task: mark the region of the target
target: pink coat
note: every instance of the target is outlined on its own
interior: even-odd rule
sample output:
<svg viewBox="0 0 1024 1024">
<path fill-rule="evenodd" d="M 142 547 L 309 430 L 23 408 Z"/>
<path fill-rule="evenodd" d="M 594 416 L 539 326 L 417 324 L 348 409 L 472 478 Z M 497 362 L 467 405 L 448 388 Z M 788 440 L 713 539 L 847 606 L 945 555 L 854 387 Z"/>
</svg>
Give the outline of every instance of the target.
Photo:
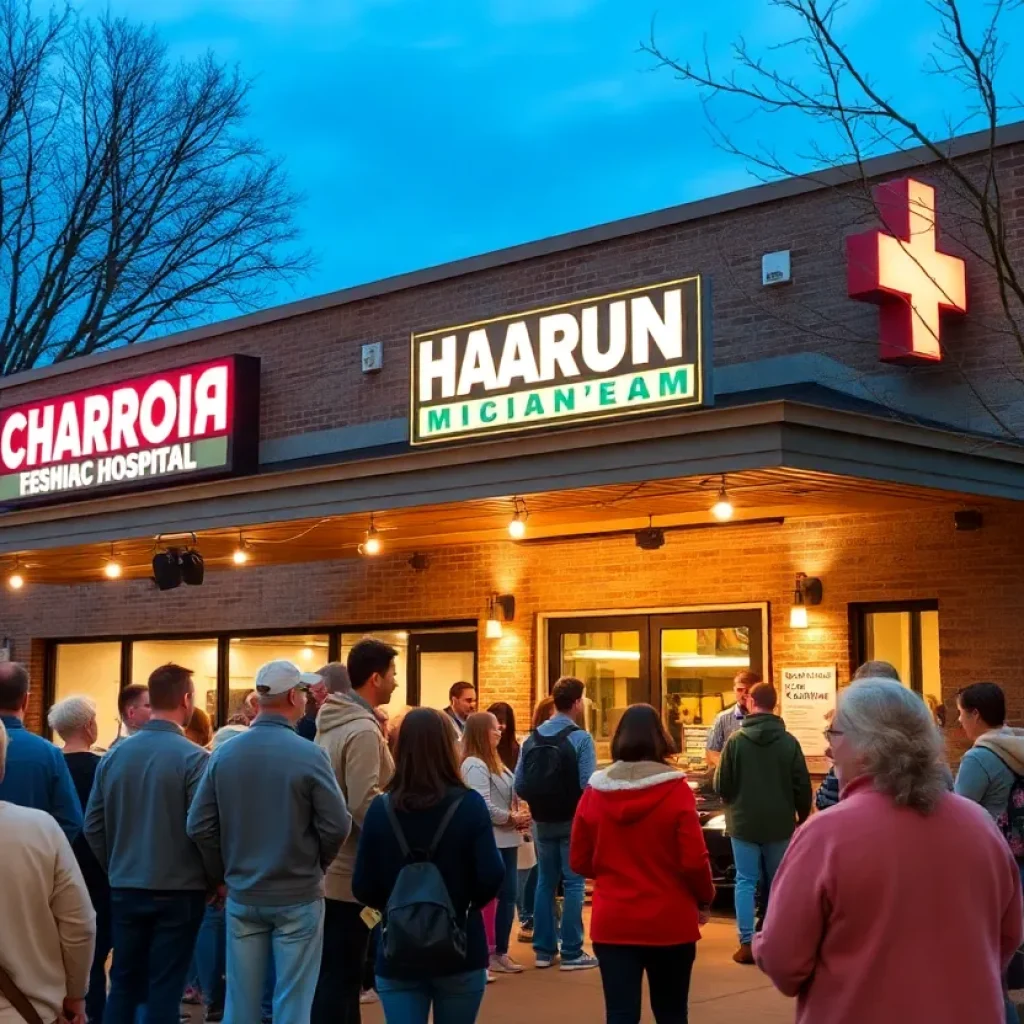
<svg viewBox="0 0 1024 1024">
<path fill-rule="evenodd" d="M 845 790 L 839 805 L 815 815 L 796 832 L 774 881 L 766 923 L 754 946 L 756 961 L 783 994 L 797 997 L 796 1024 L 998 1024 L 1005 1020 L 1001 976 L 1024 935 L 1020 872 L 1004 839 L 983 808 L 953 794 L 945 794 L 933 814 L 926 816 L 899 806 L 873 789 L 869 779 L 858 779 Z"/>
</svg>

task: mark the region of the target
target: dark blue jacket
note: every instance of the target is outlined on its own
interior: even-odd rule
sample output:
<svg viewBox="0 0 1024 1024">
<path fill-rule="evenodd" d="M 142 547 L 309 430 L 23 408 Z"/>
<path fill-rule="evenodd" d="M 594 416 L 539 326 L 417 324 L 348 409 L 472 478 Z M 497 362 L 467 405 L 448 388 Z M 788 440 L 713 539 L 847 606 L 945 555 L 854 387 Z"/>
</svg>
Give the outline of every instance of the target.
<svg viewBox="0 0 1024 1024">
<path fill-rule="evenodd" d="M 0 717 L 8 733 L 8 747 L 5 773 L 0 785 L 0 800 L 14 804 L 47 812 L 57 821 L 70 843 L 74 843 L 83 828 L 83 815 L 71 776 L 62 753 L 56 746 L 26 729 L 20 719 L 6 713 Z"/>
<path fill-rule="evenodd" d="M 459 972 L 487 968 L 488 948 L 480 909 L 496 897 L 504 875 L 504 865 L 495 843 L 492 825 L 486 805 L 479 793 L 453 788 L 446 798 L 432 808 L 415 812 L 397 812 L 397 817 L 412 850 L 426 850 L 449 804 L 460 793 L 465 793 L 462 802 L 445 832 L 434 860 L 444 879 L 455 910 L 460 915 L 469 910 L 467 922 L 467 957 Z M 371 804 L 363 822 L 353 879 L 353 894 L 359 902 L 383 911 L 405 861 L 389 820 L 383 797 L 378 796 Z M 383 977 L 397 977 L 383 958 L 382 947 L 378 945 L 376 973 Z M 402 975 L 415 981 L 416 975 Z"/>
</svg>

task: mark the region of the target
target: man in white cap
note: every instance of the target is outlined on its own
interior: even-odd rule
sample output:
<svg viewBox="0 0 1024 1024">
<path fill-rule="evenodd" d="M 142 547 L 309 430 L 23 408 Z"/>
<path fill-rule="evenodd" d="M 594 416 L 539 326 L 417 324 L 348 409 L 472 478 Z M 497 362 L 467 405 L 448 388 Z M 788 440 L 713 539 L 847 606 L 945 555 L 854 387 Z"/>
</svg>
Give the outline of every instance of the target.
<svg viewBox="0 0 1024 1024">
<path fill-rule="evenodd" d="M 289 661 L 273 661 L 259 668 L 255 682 L 260 711 L 249 729 L 215 750 L 188 816 L 188 834 L 201 850 L 222 859 L 227 890 L 227 996 L 225 1021 L 258 1022 L 268 955 L 272 947 L 276 973 L 273 1018 L 282 1021 L 309 1021 L 323 947 L 324 875 L 351 829 L 351 819 L 326 752 L 296 734 L 295 725 L 305 712 L 307 689 L 322 681 L 320 675 L 305 673 Z M 254 791 L 259 794 L 259 807 L 254 809 L 248 796 Z"/>
</svg>

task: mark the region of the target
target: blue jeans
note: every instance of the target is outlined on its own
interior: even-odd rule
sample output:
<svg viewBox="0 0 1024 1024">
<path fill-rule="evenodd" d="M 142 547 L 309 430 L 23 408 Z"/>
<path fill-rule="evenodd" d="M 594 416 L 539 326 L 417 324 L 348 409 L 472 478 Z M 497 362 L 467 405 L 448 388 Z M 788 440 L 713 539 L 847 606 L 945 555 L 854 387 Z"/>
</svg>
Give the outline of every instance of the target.
<svg viewBox="0 0 1024 1024">
<path fill-rule="evenodd" d="M 198 935 L 194 952 L 192 973 L 195 986 L 202 992 L 204 1005 L 208 1009 L 223 1012 L 226 998 L 226 933 L 225 910 L 222 906 L 208 905 Z M 271 1019 L 275 979 L 272 953 L 268 958 L 268 962 L 262 1002 L 262 1016 L 265 1021 Z"/>
<path fill-rule="evenodd" d="M 583 910 L 586 881 L 569 868 L 569 837 L 553 839 L 536 838 L 538 875 L 534 913 L 534 950 L 539 955 L 553 957 L 559 952 L 559 938 L 556 934 L 555 915 L 555 896 L 560 880 L 564 889 L 564 899 L 561 923 L 561 954 L 564 961 L 578 959 L 583 953 Z"/>
<path fill-rule="evenodd" d="M 377 977 L 376 983 L 387 1024 L 427 1024 L 432 1007 L 434 1024 L 475 1024 L 486 986 L 486 971 L 476 970 L 448 976 L 419 981 Z"/>
<path fill-rule="evenodd" d="M 757 886 L 763 875 L 769 889 L 789 844 L 789 839 L 763 844 L 750 843 L 733 837 L 731 841 L 736 869 L 735 908 L 740 944 L 751 944 L 755 928 L 755 899 Z"/>
<path fill-rule="evenodd" d="M 495 920 L 495 951 L 497 955 L 508 954 L 510 935 L 515 916 L 516 902 L 518 847 L 499 848 L 499 852 L 504 864 L 505 872 L 502 884 L 498 893 Z"/>
<path fill-rule="evenodd" d="M 534 911 L 537 882 L 537 869 L 535 864 L 532 868 L 519 869 L 517 873 L 517 894 L 516 898 L 517 910 L 520 926 L 524 928 L 532 928 L 534 921 Z"/>
<path fill-rule="evenodd" d="M 322 899 L 303 904 L 280 907 L 250 906 L 238 903 L 229 898 L 226 908 L 227 928 L 227 994 L 225 1024 L 253 1024 L 261 1018 L 261 1003 L 269 957 L 272 953 L 276 977 L 273 1002 L 273 1017 L 275 1024 L 308 1024 L 320 966 L 323 932 L 324 905 Z"/>
<path fill-rule="evenodd" d="M 111 892 L 112 937 L 114 953 L 111 974 L 111 987 L 104 1014 L 104 1024 L 133 1024 L 139 1007 L 144 1006 L 146 1024 L 179 1024 L 180 1002 L 206 902 L 205 893 L 196 891 L 157 891 L 114 888 Z"/>
</svg>

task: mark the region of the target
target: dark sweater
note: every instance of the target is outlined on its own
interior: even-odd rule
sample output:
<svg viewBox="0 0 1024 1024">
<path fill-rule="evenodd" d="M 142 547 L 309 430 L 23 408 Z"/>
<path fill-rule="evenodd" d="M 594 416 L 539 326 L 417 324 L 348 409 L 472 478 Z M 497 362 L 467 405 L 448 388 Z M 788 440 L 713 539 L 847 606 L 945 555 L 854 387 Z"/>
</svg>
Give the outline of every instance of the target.
<svg viewBox="0 0 1024 1024">
<path fill-rule="evenodd" d="M 467 957 L 457 973 L 487 968 L 488 948 L 480 909 L 497 896 L 504 874 L 503 862 L 496 847 L 491 820 L 485 803 L 477 792 L 465 792 L 462 802 L 445 832 L 434 860 L 445 882 L 456 913 L 467 913 Z M 379 910 L 384 909 L 405 861 L 390 823 L 383 797 L 378 796 L 371 804 L 363 823 L 353 879 L 353 893 L 358 901 Z M 398 819 L 410 847 L 415 851 L 427 849 L 448 806 L 461 790 L 453 789 L 443 801 L 431 808 L 415 812 L 397 812 Z M 382 945 L 378 945 L 376 973 L 383 977 L 404 977 L 414 980 L 424 975 L 395 974 L 384 959 Z"/>
<path fill-rule="evenodd" d="M 94 906 L 99 911 L 109 900 L 109 887 L 106 874 L 89 846 L 84 834 L 80 834 L 75 840 L 72 846 Z M 100 762 L 100 756 L 90 752 L 65 754 L 65 760 L 83 812 L 87 806 L 97 768 Z"/>
<path fill-rule="evenodd" d="M 715 778 L 715 788 L 726 804 L 726 818 L 729 835 L 739 840 L 759 844 L 788 840 L 798 824 L 804 822 L 810 813 L 812 798 L 810 778 L 799 742 L 787 732 L 781 717 L 761 712 L 745 716 L 742 726 L 726 742 Z"/>
</svg>

